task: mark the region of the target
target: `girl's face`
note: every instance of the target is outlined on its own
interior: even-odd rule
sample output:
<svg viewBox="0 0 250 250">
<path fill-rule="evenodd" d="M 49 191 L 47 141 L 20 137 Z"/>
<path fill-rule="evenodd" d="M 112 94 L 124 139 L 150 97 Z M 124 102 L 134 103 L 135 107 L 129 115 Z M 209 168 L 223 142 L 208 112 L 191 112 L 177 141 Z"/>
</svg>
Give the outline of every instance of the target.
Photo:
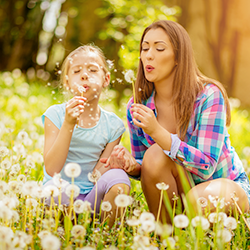
<svg viewBox="0 0 250 250">
<path fill-rule="evenodd" d="M 70 58 L 68 58 L 69 62 L 68 78 L 67 82 L 69 87 L 74 94 L 75 95 L 87 97 L 87 102 L 95 98 L 99 99 L 102 88 L 108 86 L 110 79 L 110 75 L 104 73 L 103 67 L 103 63 L 100 57 L 94 52 L 82 52 L 74 55 Z"/>
<path fill-rule="evenodd" d="M 176 66 L 174 50 L 168 36 L 164 30 L 160 28 L 152 29 L 147 32 L 142 42 L 141 59 L 143 66 L 145 76 L 147 80 L 156 84 L 164 81 L 168 79 L 174 75 Z"/>
</svg>

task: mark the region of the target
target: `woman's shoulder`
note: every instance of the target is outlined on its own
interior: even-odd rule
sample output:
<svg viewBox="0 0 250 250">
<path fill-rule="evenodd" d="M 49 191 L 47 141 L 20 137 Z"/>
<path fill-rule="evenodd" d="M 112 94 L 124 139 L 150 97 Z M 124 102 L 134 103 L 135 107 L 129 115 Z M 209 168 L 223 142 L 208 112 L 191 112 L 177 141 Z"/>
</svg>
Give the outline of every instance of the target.
<svg viewBox="0 0 250 250">
<path fill-rule="evenodd" d="M 223 96 L 220 89 L 219 88 L 219 87 L 212 83 L 206 83 L 204 87 L 200 93 L 197 99 L 197 101 L 208 99 L 208 98 L 211 99 L 223 98 Z"/>
<path fill-rule="evenodd" d="M 47 112 L 64 112 L 65 110 L 65 105 L 67 104 L 63 103 L 61 104 L 55 104 L 49 107 L 46 111 Z"/>
</svg>

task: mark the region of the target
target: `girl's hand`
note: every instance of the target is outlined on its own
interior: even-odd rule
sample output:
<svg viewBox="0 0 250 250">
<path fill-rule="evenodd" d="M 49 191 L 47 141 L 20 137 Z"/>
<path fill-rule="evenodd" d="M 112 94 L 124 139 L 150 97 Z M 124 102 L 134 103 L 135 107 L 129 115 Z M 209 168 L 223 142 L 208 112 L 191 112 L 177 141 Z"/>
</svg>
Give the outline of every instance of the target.
<svg viewBox="0 0 250 250">
<path fill-rule="evenodd" d="M 109 167 L 112 169 L 116 168 L 122 169 L 128 173 L 134 171 L 136 167 L 137 163 L 134 158 L 127 149 L 120 145 L 116 145 L 118 146 L 115 146 L 109 158 L 103 158 L 99 160 L 103 163 L 105 163 L 104 167 Z"/>
<path fill-rule="evenodd" d="M 160 126 L 156 118 L 154 113 L 151 109 L 146 106 L 142 104 L 132 104 L 132 108 L 131 108 L 133 119 L 134 124 L 139 127 L 143 129 L 145 133 L 152 137 L 154 136 L 152 136 L 154 133 Z"/>
<path fill-rule="evenodd" d="M 75 96 L 66 103 L 65 121 L 69 123 L 70 124 L 74 125 L 76 124 L 79 117 L 83 112 L 84 110 L 84 106 L 87 99 L 84 97 L 79 96 Z"/>
</svg>

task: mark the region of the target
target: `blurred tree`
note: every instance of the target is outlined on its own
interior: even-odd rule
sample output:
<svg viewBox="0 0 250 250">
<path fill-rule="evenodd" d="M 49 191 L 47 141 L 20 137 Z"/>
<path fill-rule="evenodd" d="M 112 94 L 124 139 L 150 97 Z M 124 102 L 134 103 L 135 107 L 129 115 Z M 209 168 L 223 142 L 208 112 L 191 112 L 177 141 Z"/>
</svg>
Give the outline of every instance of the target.
<svg viewBox="0 0 250 250">
<path fill-rule="evenodd" d="M 0 21 L 1 25 L 0 32 L 0 55 L 1 59 L 0 64 L 0 70 L 12 70 L 17 67 L 21 69 L 26 70 L 36 64 L 35 60 L 38 47 L 38 39 L 39 33 L 42 27 L 42 20 L 44 13 L 40 8 L 40 1 L 30 0 L 0 0 Z"/>
</svg>

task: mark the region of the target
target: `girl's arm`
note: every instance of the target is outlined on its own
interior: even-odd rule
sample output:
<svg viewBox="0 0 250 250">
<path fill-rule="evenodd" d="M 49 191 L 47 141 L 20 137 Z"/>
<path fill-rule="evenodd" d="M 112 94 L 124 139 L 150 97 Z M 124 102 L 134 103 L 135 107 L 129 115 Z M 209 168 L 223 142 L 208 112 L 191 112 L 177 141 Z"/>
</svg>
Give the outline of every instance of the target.
<svg viewBox="0 0 250 250">
<path fill-rule="evenodd" d="M 106 168 L 104 162 L 105 164 L 107 160 L 110 156 L 115 146 L 118 145 L 121 139 L 121 136 L 114 141 L 107 144 L 105 148 L 100 157 L 100 159 L 97 163 L 93 171 L 97 170 L 102 174 L 103 174 L 110 169 L 110 166 L 107 167 Z"/>
<path fill-rule="evenodd" d="M 45 130 L 44 155 L 44 161 L 46 172 L 51 176 L 61 171 L 65 163 L 68 154 L 70 143 L 72 136 L 75 124 L 77 123 L 77 119 L 79 115 L 83 112 L 84 108 L 84 103 L 85 99 L 81 97 L 75 97 L 68 101 L 66 105 L 65 118 L 61 128 L 60 127 L 60 131 L 51 120 L 45 117 L 45 124 L 44 122 Z"/>
</svg>

